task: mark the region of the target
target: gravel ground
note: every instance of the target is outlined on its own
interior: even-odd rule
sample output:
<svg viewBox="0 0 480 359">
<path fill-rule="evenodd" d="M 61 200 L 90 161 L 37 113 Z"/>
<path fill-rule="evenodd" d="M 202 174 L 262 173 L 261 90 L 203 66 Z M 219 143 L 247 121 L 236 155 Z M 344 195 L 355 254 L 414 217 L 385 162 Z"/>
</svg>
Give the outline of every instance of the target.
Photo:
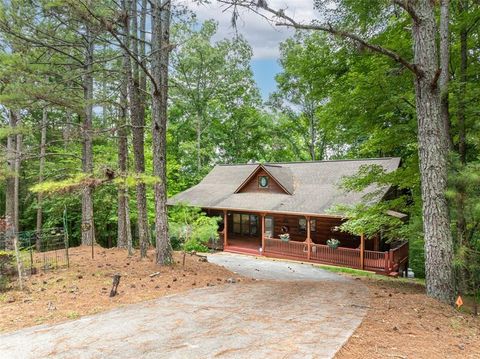
<svg viewBox="0 0 480 359">
<path fill-rule="evenodd" d="M 151 301 L 130 305 L 107 312 L 56 325 L 34 327 L 0 336 L 0 358 L 111 358 L 266 358 L 332 358 L 361 322 L 366 312 L 369 290 L 361 283 L 330 273 L 309 265 L 224 253 L 209 256 L 209 261 L 223 266 L 242 275 L 257 278 L 256 282 L 234 281 L 230 284 L 193 290 Z"/>
</svg>

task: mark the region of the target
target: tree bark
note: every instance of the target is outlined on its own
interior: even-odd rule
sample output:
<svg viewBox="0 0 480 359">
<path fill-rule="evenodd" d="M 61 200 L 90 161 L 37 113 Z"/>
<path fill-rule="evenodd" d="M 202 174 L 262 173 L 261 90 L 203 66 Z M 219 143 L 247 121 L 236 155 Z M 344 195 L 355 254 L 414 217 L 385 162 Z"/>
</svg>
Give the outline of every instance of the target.
<svg viewBox="0 0 480 359">
<path fill-rule="evenodd" d="M 196 140 L 197 160 L 197 173 L 200 173 L 202 165 L 201 152 L 201 138 L 202 130 L 201 125 L 202 123 L 201 118 L 202 118 L 200 114 L 197 114 L 196 129 Z"/>
<path fill-rule="evenodd" d="M 446 136 L 444 123 L 441 116 L 441 103 L 439 89 L 436 83 L 438 77 L 437 70 L 436 26 L 435 22 L 434 3 L 429 1 L 417 1 L 414 9 L 417 19 L 413 19 L 412 31 L 414 42 L 414 61 L 420 71 L 415 80 L 416 102 L 418 129 L 418 137 L 421 183 L 423 206 L 423 221 L 425 244 L 425 262 L 427 294 L 432 297 L 452 304 L 454 295 L 452 263 L 453 257 L 453 248 L 450 228 L 448 206 L 445 195 L 447 188 L 448 166 L 448 140 Z"/>
<path fill-rule="evenodd" d="M 458 152 L 460 157 L 460 161 L 462 164 L 466 164 L 466 142 L 465 119 L 465 114 L 466 104 L 465 100 L 467 80 L 468 56 L 468 49 L 467 45 L 468 37 L 468 31 L 466 26 L 462 25 L 460 32 L 460 72 L 459 76 L 460 80 L 459 88 L 458 119 L 458 136 L 459 134 Z M 460 1 L 460 12 L 463 13 L 467 12 L 466 4 L 464 4 L 464 1 Z"/>
<path fill-rule="evenodd" d="M 309 123 L 309 139 L 310 137 L 309 145 L 309 149 L 311 160 L 314 161 L 316 160 L 316 136 L 315 117 L 315 113 L 313 109 L 308 106 L 307 110 L 305 111 L 305 115 L 307 116 Z"/>
<path fill-rule="evenodd" d="M 20 189 L 20 173 L 22 157 L 23 145 L 23 135 L 20 131 L 16 135 L 16 148 L 15 161 L 14 184 L 14 227 L 16 232 L 18 233 L 20 229 L 19 224 L 19 207 L 20 195 L 19 197 Z M 22 122 L 19 114 L 17 113 L 14 115 L 17 116 L 17 126 L 21 126 Z"/>
<path fill-rule="evenodd" d="M 141 8 L 140 21 L 140 32 L 139 36 L 140 40 L 139 45 L 139 59 L 145 69 L 146 65 L 146 31 L 147 9 L 147 0 L 142 0 Z M 139 91 L 141 108 L 140 109 L 140 113 L 143 119 L 145 117 L 146 97 L 147 86 L 146 75 L 144 71 L 139 71 Z"/>
<path fill-rule="evenodd" d="M 465 123 L 466 117 L 465 113 L 466 109 L 466 100 L 465 102 L 466 93 L 468 61 L 468 29 L 463 23 L 460 29 L 460 66 L 459 75 L 458 108 L 457 112 L 458 126 L 458 151 L 460 162 L 460 169 L 464 168 L 466 164 L 466 158 L 467 154 L 466 147 L 466 128 Z M 456 202 L 457 216 L 456 220 L 457 232 L 457 244 L 460 246 L 465 244 L 466 238 L 465 198 L 465 194 L 466 190 L 464 180 L 460 177 L 457 181 L 456 192 L 457 190 Z M 461 15 L 467 12 L 467 5 L 465 1 L 459 1 L 459 11 Z"/>
<path fill-rule="evenodd" d="M 127 175 L 127 162 L 128 154 L 127 131 L 126 127 L 127 125 L 127 95 L 126 82 L 122 81 L 120 93 L 120 98 L 118 122 L 118 128 L 117 132 L 118 136 L 118 157 L 119 177 L 124 179 Z M 126 186 L 121 183 L 118 189 L 118 225 L 117 229 L 118 233 L 117 244 L 117 248 L 127 248 L 128 244 L 127 233 L 127 223 L 126 218 L 127 214 L 126 209 L 126 202 L 128 199 L 128 194 Z"/>
<path fill-rule="evenodd" d="M 43 183 L 44 179 L 45 161 L 46 145 L 47 135 L 47 128 L 48 112 L 47 107 L 44 107 L 42 115 L 41 129 L 40 148 L 39 171 L 39 175 L 38 182 L 39 184 Z M 41 244 L 41 233 L 43 222 L 43 193 L 39 192 L 37 195 L 37 206 L 36 229 L 37 234 L 36 241 L 36 248 L 39 252 Z"/>
<path fill-rule="evenodd" d="M 83 127 L 82 131 L 83 137 L 82 166 L 83 171 L 86 176 L 93 176 L 93 144 L 92 140 L 93 120 L 93 58 L 94 46 L 93 37 L 89 25 L 86 25 L 85 39 L 86 43 L 85 62 L 85 70 L 83 82 L 84 91 L 85 111 L 83 115 Z M 95 242 L 94 214 L 92 188 L 87 185 L 83 188 L 82 195 L 82 245 L 90 245 Z"/>
<path fill-rule="evenodd" d="M 17 136 L 14 134 L 10 134 L 7 139 L 7 151 L 6 155 L 8 174 L 7 173 L 6 186 L 5 217 L 7 226 L 6 249 L 10 250 L 14 250 L 13 235 L 11 230 L 14 226 L 15 210 L 15 167 L 16 145 Z M 12 131 L 17 128 L 17 118 L 13 111 L 9 110 L 9 126 Z"/>
<path fill-rule="evenodd" d="M 166 197 L 166 135 L 167 113 L 168 85 L 168 67 L 170 47 L 169 36 L 170 34 L 171 0 L 154 0 L 152 3 L 152 22 L 153 26 L 152 41 L 152 70 L 153 78 L 158 79 L 158 87 L 154 84 L 152 92 L 152 126 L 153 160 L 154 175 L 158 178 L 154 186 L 155 205 L 156 263 L 161 265 L 170 264 L 172 260 L 171 251 L 171 245 L 168 237 Z"/>
<path fill-rule="evenodd" d="M 127 78 L 129 103 L 133 140 L 134 168 L 137 176 L 136 193 L 136 197 L 138 216 L 138 227 L 141 259 L 146 257 L 149 241 L 149 235 L 147 209 L 146 187 L 142 177 L 145 173 L 144 138 L 144 134 L 145 122 L 142 113 L 139 95 L 138 71 L 132 72 L 132 64 L 128 47 L 132 46 L 130 31 L 130 17 L 132 6 L 132 0 L 122 0 L 122 7 L 125 15 L 124 32 L 126 37 L 125 41 L 124 56 L 124 70 Z M 137 49 L 132 51 L 134 55 L 138 53 Z M 137 69 L 139 65 L 135 65 Z"/>
<path fill-rule="evenodd" d="M 7 177 L 6 210 L 6 223 L 7 227 L 6 236 L 6 249 L 11 250 L 16 250 L 16 244 L 19 228 L 19 182 L 21 161 L 22 143 L 22 134 L 18 132 L 10 135 L 7 140 L 7 159 L 8 167 L 10 172 Z M 18 129 L 21 125 L 21 121 L 17 112 L 10 110 L 9 113 L 9 124 L 12 129 Z M 19 276 L 21 276 L 21 272 L 19 270 Z"/>
<path fill-rule="evenodd" d="M 449 18 L 450 20 L 450 0 L 440 0 L 440 26 L 439 30 L 440 36 L 440 65 L 441 73 L 439 77 L 439 82 L 441 98 L 441 114 L 445 129 L 446 134 L 450 148 L 453 148 L 453 142 L 450 133 L 451 126 L 449 112 L 449 85 L 450 75 L 449 71 L 450 55 Z"/>
</svg>

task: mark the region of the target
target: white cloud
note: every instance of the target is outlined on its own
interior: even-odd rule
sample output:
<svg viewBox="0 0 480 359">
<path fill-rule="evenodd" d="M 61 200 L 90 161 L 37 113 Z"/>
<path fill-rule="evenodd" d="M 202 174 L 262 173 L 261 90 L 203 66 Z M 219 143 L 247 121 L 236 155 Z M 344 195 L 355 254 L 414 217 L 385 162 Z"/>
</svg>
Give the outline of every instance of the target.
<svg viewBox="0 0 480 359">
<path fill-rule="evenodd" d="M 238 32 L 242 34 L 253 48 L 254 59 L 274 59 L 278 58 L 279 52 L 279 44 L 294 33 L 291 29 L 276 27 L 258 15 L 250 11 L 243 9 L 240 14 L 240 18 L 237 22 L 237 26 Z M 226 9 L 226 6 L 221 4 L 214 0 L 210 4 L 202 5 L 195 4 L 192 0 L 184 0 L 180 2 L 186 5 L 197 14 L 199 21 L 203 21 L 209 19 L 214 19 L 219 23 L 218 38 L 232 37 L 234 34 L 234 30 L 231 25 L 231 10 Z M 292 16 L 298 21 L 303 21 L 307 22 L 315 18 L 315 12 L 313 8 L 313 0 L 298 0 L 288 2 L 284 0 L 272 0 L 268 2 L 271 7 L 279 9 L 286 9 L 288 15 Z"/>
</svg>

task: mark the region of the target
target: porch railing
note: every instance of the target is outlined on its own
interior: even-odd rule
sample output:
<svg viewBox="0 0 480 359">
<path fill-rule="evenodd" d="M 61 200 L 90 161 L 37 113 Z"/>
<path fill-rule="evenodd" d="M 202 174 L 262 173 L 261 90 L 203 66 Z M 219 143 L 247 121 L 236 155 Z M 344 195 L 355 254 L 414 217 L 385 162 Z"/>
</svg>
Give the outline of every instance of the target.
<svg viewBox="0 0 480 359">
<path fill-rule="evenodd" d="M 305 242 L 291 241 L 284 241 L 279 239 L 271 238 L 265 238 L 265 247 L 263 251 L 265 255 L 272 254 L 276 256 L 282 257 L 286 257 L 298 259 L 308 259 L 308 247 Z"/>
<path fill-rule="evenodd" d="M 333 249 L 326 245 L 312 244 L 311 249 L 311 255 L 310 260 L 322 263 L 338 265 L 345 266 L 353 268 L 360 268 L 360 254 L 359 250 L 355 249 L 340 247 Z"/>
<path fill-rule="evenodd" d="M 408 260 L 409 248 L 408 242 L 406 242 L 389 251 L 390 257 L 390 270 L 395 272 L 399 270 L 400 267 Z"/>
<path fill-rule="evenodd" d="M 326 264 L 343 266 L 357 269 L 361 269 L 361 250 L 354 248 L 339 247 L 334 249 L 326 245 L 311 243 L 310 248 L 310 256 L 308 252 L 308 245 L 306 242 L 292 241 L 284 241 L 274 238 L 265 238 L 265 247 L 263 250 L 263 255 L 304 260 Z M 408 259 L 408 242 L 386 252 L 364 250 L 363 269 L 378 272 L 382 272 L 388 274 L 392 272 L 398 272 Z"/>
<path fill-rule="evenodd" d="M 386 264 L 388 260 L 388 256 L 389 256 L 388 252 L 384 252 L 365 250 L 364 253 L 364 269 L 374 271 L 385 271 L 386 269 Z"/>
</svg>

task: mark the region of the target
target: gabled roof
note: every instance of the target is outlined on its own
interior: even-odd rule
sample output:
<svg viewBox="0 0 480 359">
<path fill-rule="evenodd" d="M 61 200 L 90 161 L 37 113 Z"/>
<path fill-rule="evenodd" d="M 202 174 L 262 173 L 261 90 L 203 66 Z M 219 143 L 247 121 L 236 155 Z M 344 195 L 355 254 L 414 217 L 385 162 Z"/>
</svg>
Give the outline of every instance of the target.
<svg viewBox="0 0 480 359">
<path fill-rule="evenodd" d="M 376 165 L 382 166 L 388 173 L 397 169 L 400 163 L 400 158 L 378 158 L 378 159 L 345 160 L 306 162 L 299 162 L 262 164 L 264 168 L 290 193 L 266 193 L 258 192 L 252 193 L 246 192 L 236 193 L 241 186 L 259 168 L 259 164 L 217 165 L 212 170 L 199 184 L 169 199 L 168 204 L 185 203 L 203 208 L 237 210 L 291 213 L 331 216 L 328 209 L 337 204 L 353 204 L 365 202 L 365 195 L 370 194 L 374 198 L 368 198 L 369 203 L 381 200 L 389 188 L 372 185 L 361 192 L 346 192 L 339 187 L 344 177 L 356 174 L 361 166 Z"/>
<path fill-rule="evenodd" d="M 293 194 L 294 190 L 293 185 L 293 176 L 291 170 L 287 167 L 282 166 L 278 165 L 268 165 L 258 164 L 256 168 L 254 168 L 250 175 L 244 180 L 234 193 L 239 193 L 252 178 L 259 172 L 263 169 L 287 194 Z"/>
</svg>

